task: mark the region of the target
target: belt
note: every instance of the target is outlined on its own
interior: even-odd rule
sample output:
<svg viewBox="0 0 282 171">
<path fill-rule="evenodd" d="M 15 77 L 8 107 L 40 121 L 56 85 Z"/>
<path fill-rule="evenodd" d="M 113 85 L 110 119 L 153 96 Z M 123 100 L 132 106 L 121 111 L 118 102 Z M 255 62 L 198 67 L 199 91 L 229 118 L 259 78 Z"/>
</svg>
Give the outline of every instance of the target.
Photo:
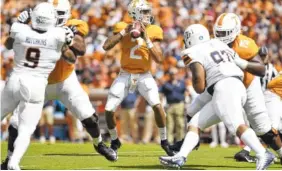
<svg viewBox="0 0 282 171">
<path fill-rule="evenodd" d="M 207 91 L 212 97 L 214 92 L 214 87 L 217 82 L 213 84 L 207 88 Z M 239 76 L 231 76 L 231 77 L 239 79 L 241 82 L 242 80 L 240 76 Z"/>
</svg>

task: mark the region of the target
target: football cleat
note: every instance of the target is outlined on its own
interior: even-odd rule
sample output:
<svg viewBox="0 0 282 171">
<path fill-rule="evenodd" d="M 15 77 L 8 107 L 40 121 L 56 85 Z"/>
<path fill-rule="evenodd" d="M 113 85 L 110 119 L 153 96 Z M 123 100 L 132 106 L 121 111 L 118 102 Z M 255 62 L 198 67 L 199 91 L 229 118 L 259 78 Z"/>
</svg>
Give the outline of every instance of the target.
<svg viewBox="0 0 282 171">
<path fill-rule="evenodd" d="M 184 141 L 184 139 L 183 139 L 179 141 L 178 141 L 174 144 L 169 146 L 170 150 L 174 151 L 175 152 L 179 152 Z M 198 150 L 199 146 L 200 146 L 200 142 L 198 142 L 198 143 L 194 148 L 194 150 Z"/>
<path fill-rule="evenodd" d="M 275 158 L 275 155 L 270 152 L 267 149 L 265 153 L 263 154 L 265 155 L 259 156 L 257 154 L 256 169 L 257 170 L 264 170 L 268 168 L 268 166 L 272 164 Z"/>
<path fill-rule="evenodd" d="M 176 154 L 169 148 L 169 144 L 167 140 L 162 140 L 161 142 L 161 146 L 164 151 L 165 151 L 168 156 L 173 156 Z"/>
<path fill-rule="evenodd" d="M 174 155 L 176 156 L 161 156 L 159 159 L 161 164 L 168 167 L 178 168 L 178 169 L 184 165 L 186 161 L 186 158 L 182 156 Z"/>
<path fill-rule="evenodd" d="M 253 163 L 256 162 L 256 158 L 252 156 L 250 156 L 249 152 L 243 149 L 244 150 L 242 150 L 234 155 L 234 159 L 236 159 L 236 161 L 245 162 Z"/>
<path fill-rule="evenodd" d="M 111 147 L 110 145 L 111 149 L 113 149 L 116 153 L 117 151 L 121 146 L 122 145 L 119 139 L 117 138 L 116 140 L 112 140 L 111 143 Z"/>
<path fill-rule="evenodd" d="M 101 142 L 97 145 L 99 146 L 96 146 L 94 145 L 95 150 L 100 154 L 104 156 L 107 160 L 112 161 L 116 161 L 118 158 L 117 153 L 112 149 L 108 147 L 102 142 Z"/>
<path fill-rule="evenodd" d="M 7 157 L 1 164 L 1 170 L 8 170 L 8 166 L 9 158 Z"/>
</svg>

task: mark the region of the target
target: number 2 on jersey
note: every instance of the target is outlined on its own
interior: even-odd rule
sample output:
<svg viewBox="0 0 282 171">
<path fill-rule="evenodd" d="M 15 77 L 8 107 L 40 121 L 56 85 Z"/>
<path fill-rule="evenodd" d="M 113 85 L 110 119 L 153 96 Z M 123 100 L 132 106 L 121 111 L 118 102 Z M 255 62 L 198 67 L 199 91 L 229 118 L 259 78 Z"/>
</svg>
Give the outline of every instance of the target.
<svg viewBox="0 0 282 171">
<path fill-rule="evenodd" d="M 135 40 L 130 40 L 133 41 L 137 41 L 137 45 L 136 45 L 130 49 L 130 58 L 133 59 L 142 59 L 142 56 L 140 56 L 135 54 L 136 50 L 138 50 L 143 44 L 143 39 L 137 39 Z"/>
<path fill-rule="evenodd" d="M 32 62 L 34 64 L 24 63 L 25 68 L 26 67 L 33 68 L 36 68 L 38 66 L 40 55 L 40 50 L 36 48 L 28 48 L 26 52 L 26 56 L 25 57 L 28 62 Z"/>
</svg>

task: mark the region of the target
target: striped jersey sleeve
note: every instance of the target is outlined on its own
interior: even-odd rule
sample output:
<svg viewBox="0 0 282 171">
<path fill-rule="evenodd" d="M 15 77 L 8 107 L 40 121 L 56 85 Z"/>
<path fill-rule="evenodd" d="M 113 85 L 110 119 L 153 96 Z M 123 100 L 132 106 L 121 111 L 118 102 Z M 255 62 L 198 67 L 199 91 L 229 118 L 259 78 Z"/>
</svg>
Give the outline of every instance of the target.
<svg viewBox="0 0 282 171">
<path fill-rule="evenodd" d="M 268 83 L 278 75 L 278 72 L 274 66 L 270 63 L 264 66 L 266 67 L 265 70 L 265 76 L 263 77 L 261 77 L 261 83 L 262 89 L 264 92 L 267 88 Z"/>
</svg>

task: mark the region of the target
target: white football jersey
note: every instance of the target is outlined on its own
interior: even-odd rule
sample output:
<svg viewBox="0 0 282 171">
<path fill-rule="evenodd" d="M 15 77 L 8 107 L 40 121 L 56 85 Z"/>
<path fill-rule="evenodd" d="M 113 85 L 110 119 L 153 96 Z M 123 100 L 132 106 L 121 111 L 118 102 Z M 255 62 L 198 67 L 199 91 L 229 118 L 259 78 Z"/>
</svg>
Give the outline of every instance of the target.
<svg viewBox="0 0 282 171">
<path fill-rule="evenodd" d="M 196 63 L 194 62 L 199 62 L 204 68 L 206 73 L 206 77 L 207 87 L 208 87 L 221 80 L 227 77 L 236 76 L 240 76 L 238 77 L 243 78 L 243 71 L 235 64 L 233 59 L 235 54 L 236 56 L 237 54 L 235 51 L 219 40 L 217 39 L 212 39 L 208 41 L 194 46 L 184 51 L 183 50 L 183 55 L 185 55 L 189 56 L 192 60 L 189 64 Z"/>
<path fill-rule="evenodd" d="M 58 27 L 51 28 L 47 31 L 43 33 L 40 33 L 32 29 L 29 25 L 18 23 L 14 23 L 11 28 L 10 35 L 14 40 L 13 49 L 15 53 L 14 62 L 15 63 L 13 71 L 16 73 L 29 73 L 29 74 L 42 76 L 48 78 L 48 76 L 55 66 L 56 61 L 61 57 L 61 49 L 65 42 L 65 29 Z"/>
</svg>

